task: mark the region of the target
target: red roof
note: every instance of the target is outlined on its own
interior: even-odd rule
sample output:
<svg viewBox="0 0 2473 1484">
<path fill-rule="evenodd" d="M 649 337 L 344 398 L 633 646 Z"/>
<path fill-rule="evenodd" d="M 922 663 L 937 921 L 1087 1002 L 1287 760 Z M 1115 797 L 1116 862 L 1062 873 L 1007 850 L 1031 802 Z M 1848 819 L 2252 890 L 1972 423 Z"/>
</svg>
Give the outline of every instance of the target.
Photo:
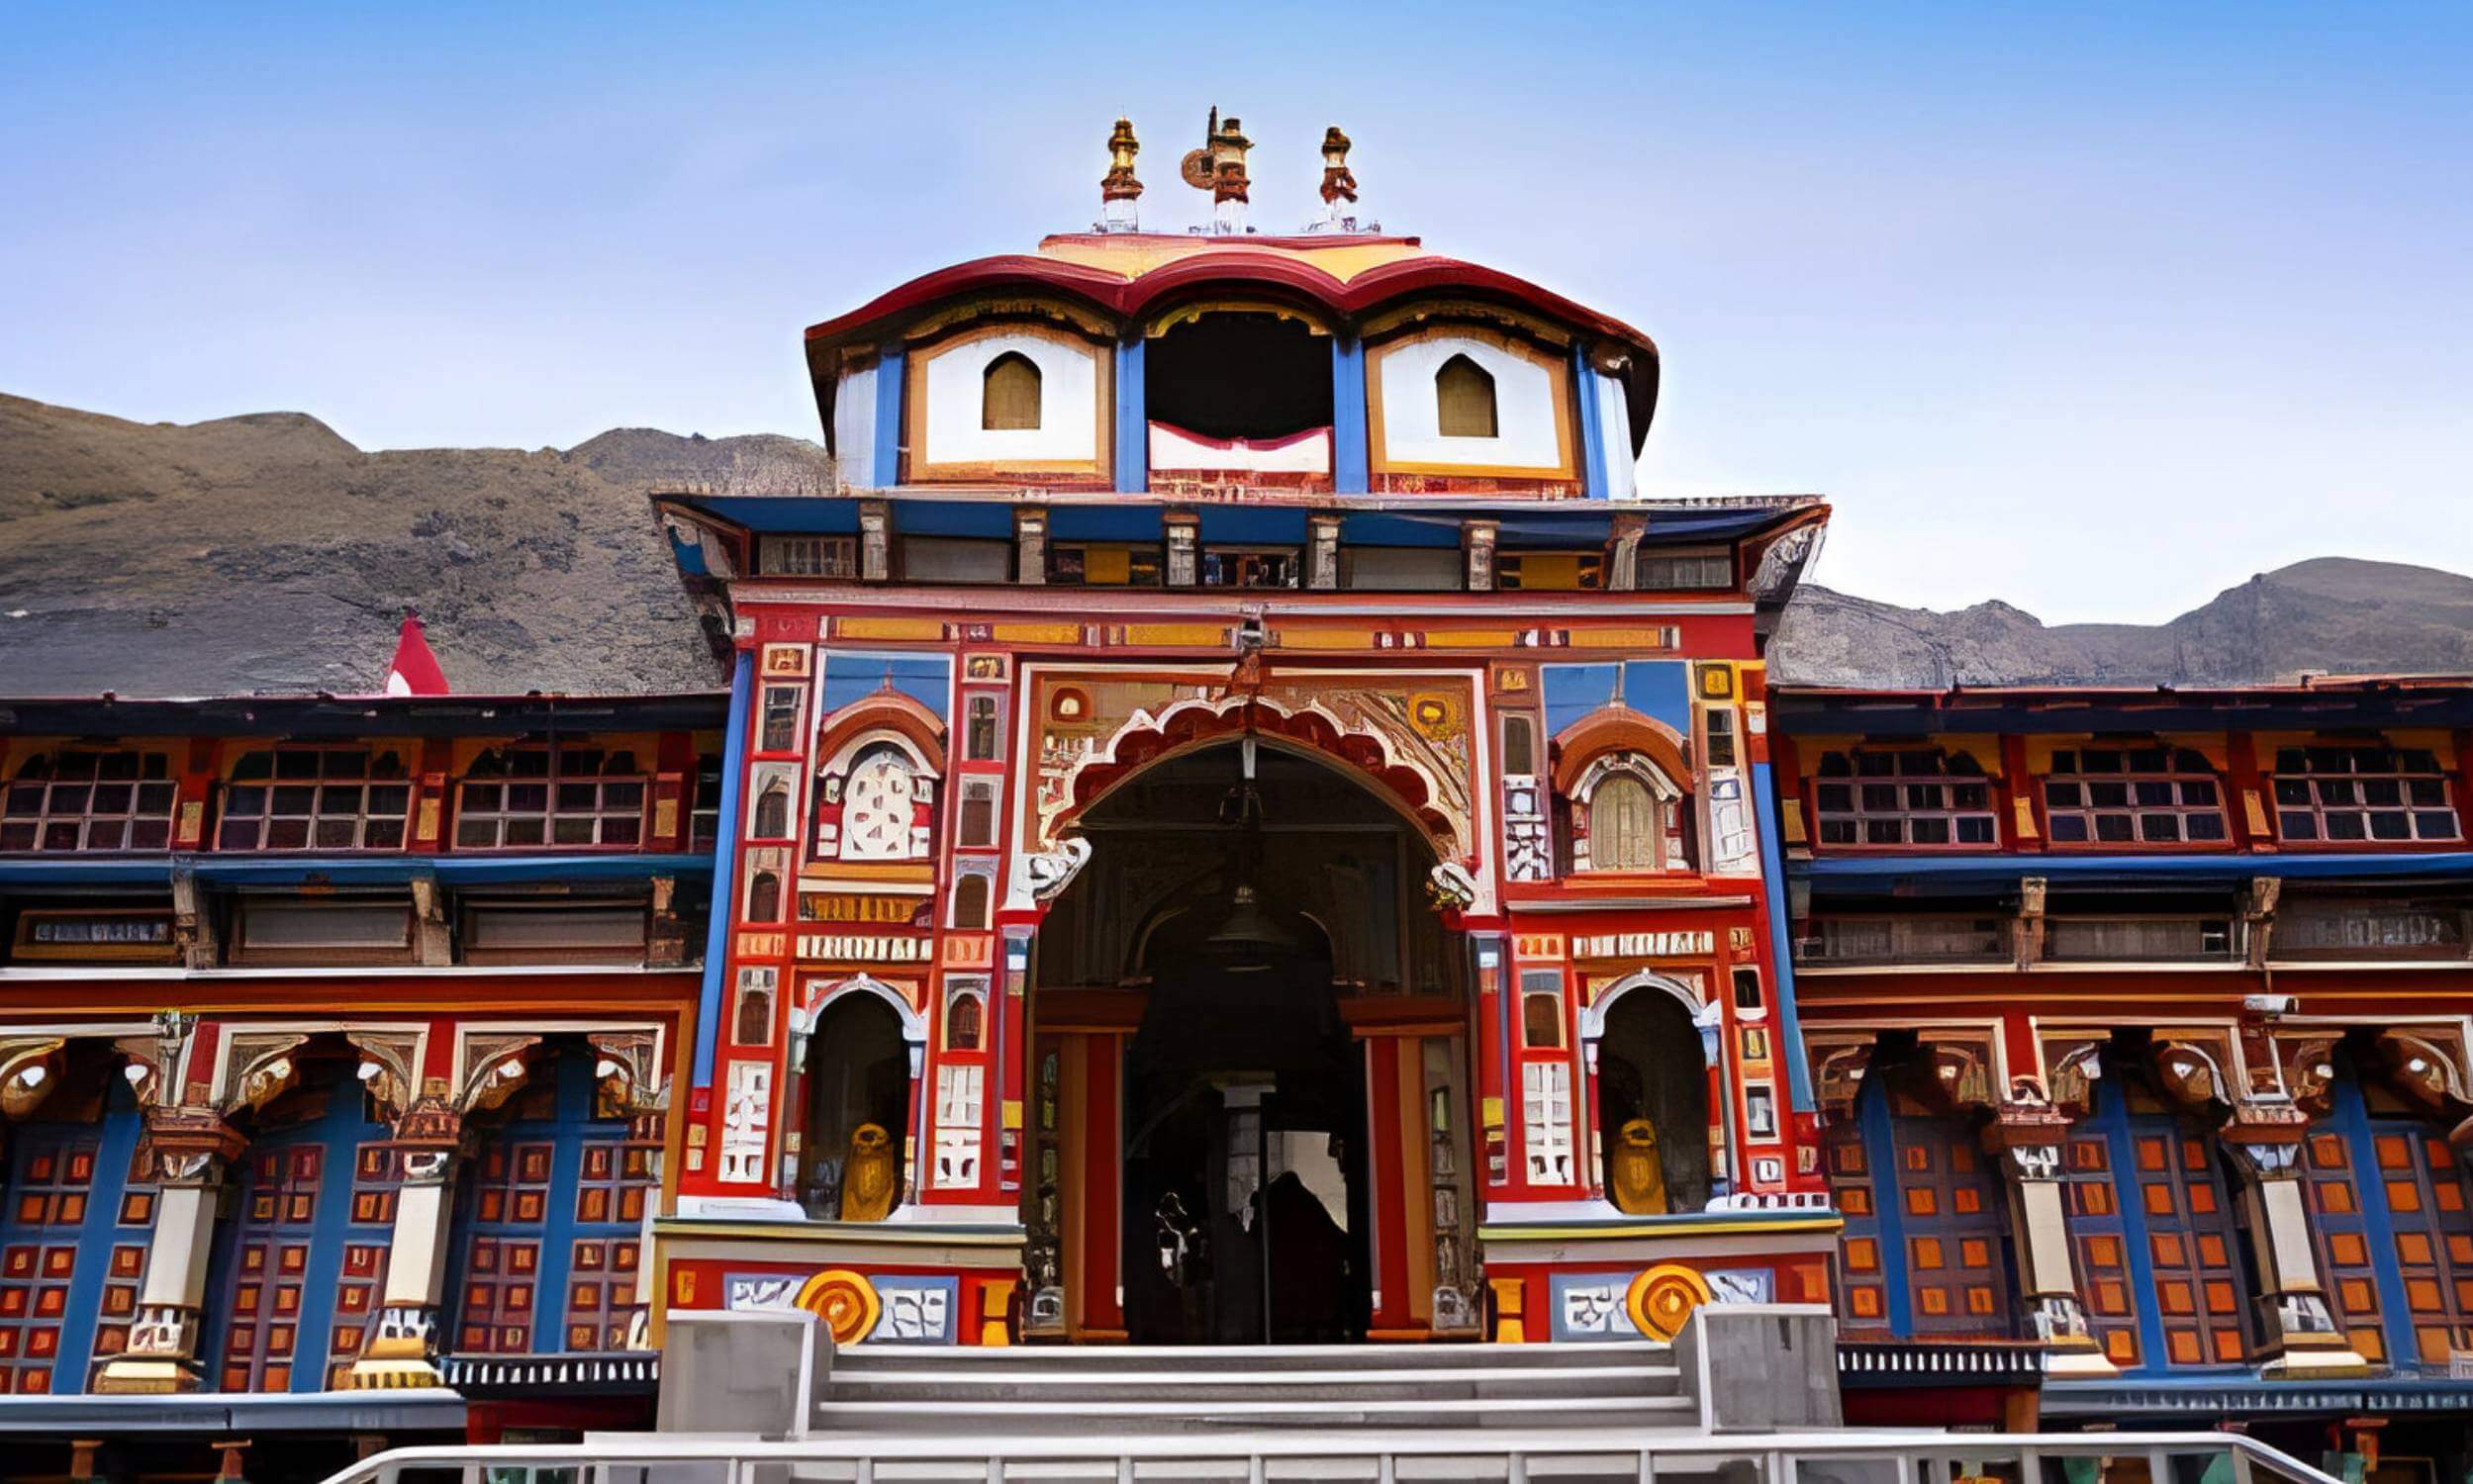
<svg viewBox="0 0 2473 1484">
<path fill-rule="evenodd" d="M 1343 235 L 1234 238 L 1128 233 L 1061 235 L 1045 239 L 1037 253 L 987 256 L 921 275 L 847 313 L 808 326 L 806 337 L 819 402 L 829 427 L 836 370 L 826 351 L 860 341 L 944 303 L 992 291 L 1037 289 L 1078 301 L 1111 321 L 1120 331 L 1130 328 L 1155 308 L 1204 288 L 1238 286 L 1302 298 L 1348 327 L 1377 310 L 1413 297 L 1467 296 L 1510 304 L 1631 351 L 1624 369 L 1636 454 L 1654 411 L 1659 379 L 1658 347 L 1643 331 L 1512 274 L 1426 251 L 1415 238 Z"/>
</svg>

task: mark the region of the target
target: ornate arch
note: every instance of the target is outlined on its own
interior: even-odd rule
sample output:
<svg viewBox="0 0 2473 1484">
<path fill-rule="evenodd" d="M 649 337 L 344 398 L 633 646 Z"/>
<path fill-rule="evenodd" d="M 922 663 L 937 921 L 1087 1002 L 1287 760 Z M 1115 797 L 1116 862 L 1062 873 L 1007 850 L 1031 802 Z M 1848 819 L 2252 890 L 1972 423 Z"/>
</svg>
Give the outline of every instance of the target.
<svg viewBox="0 0 2473 1484">
<path fill-rule="evenodd" d="M 877 741 L 893 741 L 928 774 L 941 778 L 945 770 L 944 723 L 933 711 L 915 698 L 886 687 L 848 703 L 823 718 L 812 756 L 818 759 L 819 774 L 845 770 L 861 749 Z"/>
<path fill-rule="evenodd" d="M 1601 1038 L 1608 1006 L 1637 988 L 1654 988 L 1673 998 L 1702 1033 L 1705 1062 L 1714 1066 L 1715 1033 L 1722 1017 L 1715 999 L 1705 1003 L 1681 982 L 1655 972 L 1643 970 L 1624 976 L 1598 993 L 1578 1014 L 1578 1035 L 1584 1043 Z"/>
<path fill-rule="evenodd" d="M 1443 863 L 1468 856 L 1471 837 L 1465 798 L 1425 762 L 1409 755 L 1380 730 L 1346 719 L 1316 699 L 1290 707 L 1265 696 L 1188 696 L 1154 713 L 1139 710 L 1076 765 L 1065 784 L 1070 802 L 1048 822 L 1051 839 L 1151 765 L 1250 732 L 1265 744 L 1313 758 L 1361 784 L 1416 827 Z"/>
<path fill-rule="evenodd" d="M 864 974 L 830 983 L 805 1012 L 806 1025 L 809 1033 L 833 1004 L 851 995 L 872 995 L 881 999 L 895 1010 L 903 1040 L 913 1049 L 913 1059 L 927 1041 L 927 1024 L 924 1016 L 909 997 L 894 986 Z"/>
<path fill-rule="evenodd" d="M 1585 796 L 1581 787 L 1593 788 L 1609 768 L 1594 766 L 1615 755 L 1629 753 L 1644 759 L 1663 784 L 1662 796 L 1669 799 L 1688 791 L 1693 775 L 1685 759 L 1680 734 L 1665 723 L 1620 704 L 1611 704 L 1586 714 L 1553 738 L 1555 758 L 1554 787 L 1559 793 L 1576 800 Z"/>
</svg>

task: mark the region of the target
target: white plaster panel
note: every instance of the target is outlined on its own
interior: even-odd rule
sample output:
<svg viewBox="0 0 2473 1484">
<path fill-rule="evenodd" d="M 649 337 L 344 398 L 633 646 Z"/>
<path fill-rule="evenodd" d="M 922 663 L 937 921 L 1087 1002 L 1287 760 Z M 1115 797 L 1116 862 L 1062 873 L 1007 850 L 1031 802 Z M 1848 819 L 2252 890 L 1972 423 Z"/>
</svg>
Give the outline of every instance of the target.
<svg viewBox="0 0 2473 1484">
<path fill-rule="evenodd" d="M 1095 461 L 1097 361 L 1091 347 L 1033 334 L 1003 333 L 967 340 L 935 354 L 924 363 L 923 437 L 927 464 L 1068 460 Z M 1041 373 L 1040 427 L 1023 429 L 989 429 L 982 427 L 984 379 L 987 367 L 1001 355 L 1017 352 L 1031 361 Z"/>
<path fill-rule="evenodd" d="M 1379 356 L 1383 447 L 1379 456 L 1392 463 L 1440 464 L 1552 469 L 1563 462 L 1554 392 L 1561 367 L 1550 368 L 1481 338 L 1443 336 L 1404 343 Z M 1497 435 L 1491 438 L 1441 435 L 1435 375 L 1452 356 L 1463 353 L 1495 379 Z"/>
<path fill-rule="evenodd" d="M 2301 1186 L 2297 1179 L 2277 1179 L 2260 1182 L 2258 1186 L 2271 1237 L 2271 1248 L 2279 1288 L 2289 1290 L 2317 1288 L 2319 1282 L 2315 1269 L 2315 1257 Z"/>
<path fill-rule="evenodd" d="M 2027 1255 L 2031 1264 L 2033 1292 L 2049 1294 L 2074 1293 L 2075 1287 L 2059 1184 L 2052 1180 L 2023 1180 L 2018 1185 L 2019 1199 L 2023 1209 Z"/>
<path fill-rule="evenodd" d="M 846 373 L 840 379 L 834 403 L 834 445 L 837 479 L 844 488 L 872 488 L 878 369 L 872 365 Z"/>
</svg>

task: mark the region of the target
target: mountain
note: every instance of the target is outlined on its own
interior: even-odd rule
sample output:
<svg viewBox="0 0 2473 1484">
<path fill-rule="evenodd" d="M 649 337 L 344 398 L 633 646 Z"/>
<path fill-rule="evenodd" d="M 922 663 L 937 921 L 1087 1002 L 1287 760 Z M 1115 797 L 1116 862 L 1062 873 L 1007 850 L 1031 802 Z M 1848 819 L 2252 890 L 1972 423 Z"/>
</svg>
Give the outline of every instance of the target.
<svg viewBox="0 0 2473 1484">
<path fill-rule="evenodd" d="M 2086 623 L 2048 626 L 2012 605 L 1993 601 L 1949 613 L 1899 607 L 1808 586 L 1800 591 L 1778 626 L 1771 651 L 1774 678 L 1792 684 L 1944 688 L 1954 685 L 2238 685 L 2289 681 L 2304 673 L 2473 675 L 2473 578 L 2417 566 L 2331 557 L 2309 560 L 2262 574 L 2158 626 Z"/>
<path fill-rule="evenodd" d="M 418 607 L 451 683 L 460 694 L 598 693 L 714 688 L 722 684 L 645 497 L 651 486 L 687 483 L 753 494 L 831 490 L 831 462 L 817 443 L 774 434 L 710 439 L 639 428 L 613 429 L 567 450 L 439 449 L 364 452 L 305 414 L 259 414 L 187 425 L 145 424 L 0 395 L 0 695 L 197 696 L 373 691 L 381 681 L 403 608 Z M 2000 602 L 1940 614 L 1805 587 L 1783 616 L 1772 653 L 1777 678 L 1801 684 L 1946 687 L 1954 684 L 2243 684 L 2288 679 L 2301 672 L 2473 674 L 2473 579 L 2418 567 L 2326 557 L 2258 576 L 2164 625 L 2048 625 Z"/>
<path fill-rule="evenodd" d="M 592 693 L 709 689 L 725 684 L 679 585 L 645 493 L 655 483 L 775 492 L 830 489 L 830 461 L 817 444 L 772 435 L 711 439 L 640 429 L 612 430 L 570 450 L 439 449 L 364 452 L 307 415 L 263 414 L 185 425 L 143 424 L 0 395 L 0 694 L 167 696 L 374 691 L 382 681 L 403 609 L 418 607 L 452 686 L 464 694 Z"/>
</svg>

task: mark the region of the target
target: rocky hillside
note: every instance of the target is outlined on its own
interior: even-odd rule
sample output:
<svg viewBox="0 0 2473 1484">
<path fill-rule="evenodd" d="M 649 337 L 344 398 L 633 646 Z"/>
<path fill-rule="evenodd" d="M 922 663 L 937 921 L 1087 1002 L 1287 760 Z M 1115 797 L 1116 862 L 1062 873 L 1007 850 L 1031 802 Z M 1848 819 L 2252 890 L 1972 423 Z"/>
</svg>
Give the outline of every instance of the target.
<svg viewBox="0 0 2473 1484">
<path fill-rule="evenodd" d="M 188 425 L 143 424 L 0 395 L 0 695 L 190 696 L 373 691 L 382 677 L 402 609 L 419 607 L 452 685 L 463 694 L 691 690 L 721 685 L 644 498 L 651 485 L 682 482 L 762 493 L 828 491 L 830 466 L 818 444 L 772 434 L 714 439 L 642 429 L 615 429 L 568 450 L 445 449 L 363 452 L 307 415 L 263 414 Z M 1936 687 L 2005 683 L 2222 684 L 2273 681 L 2305 671 L 2473 673 L 2473 580 L 2427 569 L 2329 558 L 2259 576 L 2165 625 L 2047 625 L 2002 603 L 1936 614 L 1806 587 L 1782 622 L 1773 654 L 1780 678 L 1799 683 Z"/>
<path fill-rule="evenodd" d="M 469 694 L 702 689 L 721 685 L 644 496 L 654 482 L 698 482 L 718 489 L 829 489 L 829 464 L 820 446 L 780 435 L 706 439 L 642 429 L 612 430 L 570 450 L 447 449 L 363 452 L 309 416 L 270 413 L 188 425 L 144 424 L 0 396 L 0 694 L 167 696 L 373 690 L 382 678 L 403 608 L 418 607 L 454 689 Z"/>
<path fill-rule="evenodd" d="M 2027 612 L 1995 601 L 1946 614 L 1906 608 L 1808 587 L 1799 594 L 1778 629 L 1772 653 L 1779 679 L 1801 684 L 1926 687 L 2008 684 L 2227 685 L 2288 681 L 2305 672 L 2473 675 L 2473 579 L 2425 567 L 2322 557 L 2263 574 L 2161 625 L 2098 624 L 2045 625 Z"/>
</svg>

